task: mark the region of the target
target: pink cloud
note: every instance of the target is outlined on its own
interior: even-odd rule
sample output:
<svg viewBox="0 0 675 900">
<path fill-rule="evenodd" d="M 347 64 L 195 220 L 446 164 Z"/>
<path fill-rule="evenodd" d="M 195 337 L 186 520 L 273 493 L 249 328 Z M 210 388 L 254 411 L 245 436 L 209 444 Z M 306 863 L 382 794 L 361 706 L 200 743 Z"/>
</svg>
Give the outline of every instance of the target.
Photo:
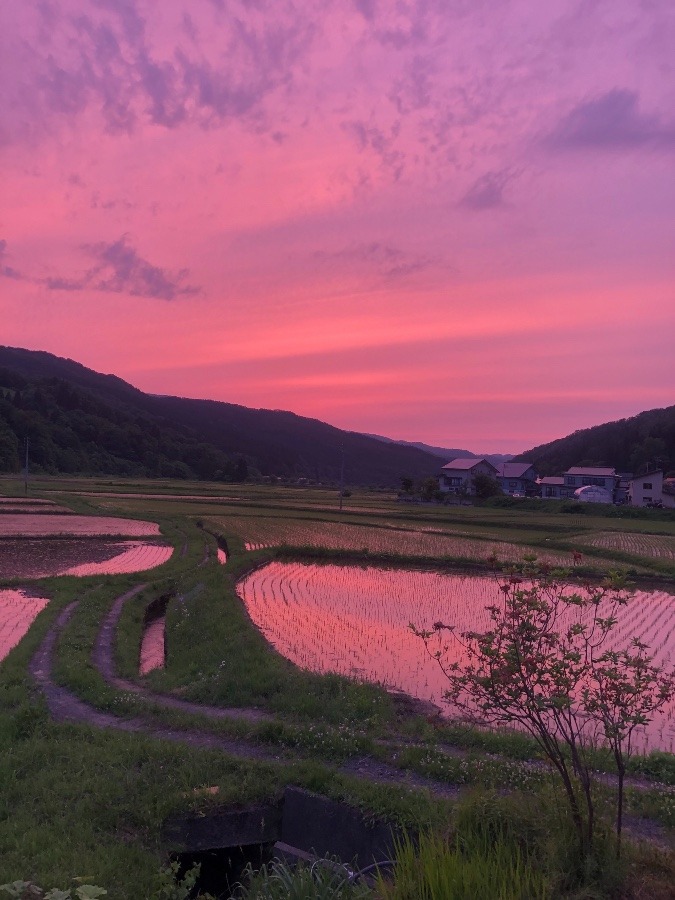
<svg viewBox="0 0 675 900">
<path fill-rule="evenodd" d="M 474 2 L 384 4 L 374 1 L 328 6 L 307 1 L 266 4 L 166 1 L 159 11 L 144 0 L 66 0 L 62 4 L 15 5 L 3 35 L 0 146 L 4 188 L 0 202 L 0 309 L 5 343 L 48 350 L 125 377 L 144 389 L 291 409 L 351 428 L 476 449 L 515 449 L 641 408 L 666 405 L 675 374 L 667 336 L 673 329 L 673 120 L 667 79 L 674 27 L 668 2 L 657 0 L 644 9 L 631 3 L 550 5 L 521 0 L 501 4 Z"/>
</svg>

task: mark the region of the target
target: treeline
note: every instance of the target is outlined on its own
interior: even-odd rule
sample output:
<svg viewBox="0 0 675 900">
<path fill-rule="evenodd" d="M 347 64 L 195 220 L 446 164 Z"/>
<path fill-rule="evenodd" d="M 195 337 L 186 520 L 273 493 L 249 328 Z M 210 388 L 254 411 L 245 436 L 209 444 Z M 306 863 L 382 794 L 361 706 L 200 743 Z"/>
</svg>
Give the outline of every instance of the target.
<svg viewBox="0 0 675 900">
<path fill-rule="evenodd" d="M 667 473 L 675 474 L 675 405 L 666 408 L 646 411 L 633 417 L 603 424 L 575 432 L 567 437 L 534 448 L 516 456 L 513 461 L 526 460 L 535 463 L 538 472 L 543 475 L 552 475 L 560 473 L 573 466 L 610 466 L 621 472 L 641 473 L 647 469 L 661 469 Z"/>
<path fill-rule="evenodd" d="M 227 454 L 212 444 L 203 441 L 188 429 L 120 404 L 111 405 L 100 398 L 57 377 L 29 379 L 12 370 L 0 367 L 0 472 L 17 472 L 23 467 L 26 441 L 28 439 L 30 470 L 56 474 L 108 474 L 138 477 L 193 478 L 233 482 L 245 480 L 252 473 L 250 463 L 245 456 Z"/>
</svg>

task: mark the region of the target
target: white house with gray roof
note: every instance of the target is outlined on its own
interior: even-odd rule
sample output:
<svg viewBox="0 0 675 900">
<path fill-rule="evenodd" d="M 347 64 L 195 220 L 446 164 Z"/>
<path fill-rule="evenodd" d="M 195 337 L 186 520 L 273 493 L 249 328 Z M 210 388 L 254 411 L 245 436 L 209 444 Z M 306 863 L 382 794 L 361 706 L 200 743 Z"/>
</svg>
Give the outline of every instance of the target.
<svg viewBox="0 0 675 900">
<path fill-rule="evenodd" d="M 439 475 L 439 488 L 442 492 L 466 495 L 475 495 L 473 480 L 477 475 L 482 474 L 495 479 L 499 478 L 497 468 L 484 458 L 457 458 L 443 466 Z"/>
</svg>

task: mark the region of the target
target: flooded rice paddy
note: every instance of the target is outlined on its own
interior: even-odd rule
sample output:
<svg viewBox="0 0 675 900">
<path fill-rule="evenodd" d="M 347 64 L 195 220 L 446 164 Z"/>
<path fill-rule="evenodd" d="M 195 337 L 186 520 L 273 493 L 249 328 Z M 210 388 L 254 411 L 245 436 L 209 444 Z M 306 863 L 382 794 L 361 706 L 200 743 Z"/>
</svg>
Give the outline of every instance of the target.
<svg viewBox="0 0 675 900">
<path fill-rule="evenodd" d="M 317 672 L 333 672 L 381 684 L 433 702 L 447 710 L 443 697 L 447 683 L 437 663 L 429 658 L 422 643 L 408 628 L 411 621 L 419 628 L 431 630 L 436 621 L 456 625 L 458 631 L 487 630 L 490 620 L 485 606 L 496 603 L 500 594 L 495 578 L 363 567 L 274 562 L 248 575 L 239 585 L 239 592 L 254 622 L 277 650 L 300 667 Z M 675 660 L 675 596 L 663 591 L 638 591 L 628 606 L 622 609 L 614 637 L 615 647 L 626 647 L 632 637 L 638 637 L 652 649 L 656 664 L 671 668 Z M 638 742 L 642 749 L 675 750 L 675 710 L 673 705 L 646 728 Z M 462 647 L 451 638 L 454 661 L 463 662 Z"/>
<path fill-rule="evenodd" d="M 111 575 L 145 571 L 160 565 L 169 559 L 173 551 L 172 546 L 149 543 L 145 541 L 121 541 L 62 539 L 0 539 L 0 578 L 33 579 L 63 575 Z"/>
<path fill-rule="evenodd" d="M 141 645 L 139 671 L 139 675 L 145 675 L 156 669 L 164 667 L 165 659 L 165 615 L 151 621 L 144 630 Z"/>
<path fill-rule="evenodd" d="M 162 564 L 170 558 L 174 549 L 155 540 L 160 536 L 159 526 L 153 522 L 105 516 L 86 516 L 71 514 L 61 514 L 51 501 L 23 500 L 22 512 L 6 512 L 0 516 L 0 578 L 39 578 L 62 575 L 116 575 L 148 570 Z M 35 511 L 35 506 L 41 503 L 45 503 L 50 515 Z M 16 501 L 4 499 L 5 505 Z"/>
<path fill-rule="evenodd" d="M 0 537 L 29 537 L 67 535 L 72 536 L 103 536 L 148 537 L 160 536 L 159 526 L 155 523 L 137 520 L 103 516 L 86 516 L 71 514 L 62 514 L 46 515 L 34 512 L 8 513 L 0 516 Z"/>
<path fill-rule="evenodd" d="M 0 660 L 4 659 L 7 654 L 16 646 L 26 633 L 36 617 L 48 603 L 48 598 L 33 596 L 26 591 L 17 589 L 0 589 Z"/>
</svg>

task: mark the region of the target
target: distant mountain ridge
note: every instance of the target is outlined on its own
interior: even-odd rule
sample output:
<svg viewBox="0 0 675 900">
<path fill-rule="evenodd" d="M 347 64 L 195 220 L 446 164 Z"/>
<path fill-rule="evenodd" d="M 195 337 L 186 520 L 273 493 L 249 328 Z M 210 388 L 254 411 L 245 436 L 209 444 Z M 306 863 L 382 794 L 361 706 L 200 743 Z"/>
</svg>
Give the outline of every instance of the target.
<svg viewBox="0 0 675 900">
<path fill-rule="evenodd" d="M 403 446 L 415 447 L 440 458 L 447 462 L 457 458 L 483 458 L 488 460 L 494 465 L 509 461 L 513 458 L 513 454 L 481 454 L 462 449 L 455 449 L 443 448 L 419 442 L 414 442 L 402 440 L 398 440 L 374 434 L 369 434 L 366 436 L 388 443 L 394 443 Z"/>
<path fill-rule="evenodd" d="M 116 376 L 97 373 L 76 362 L 43 352 L 0 346 L 0 471 L 18 471 L 24 440 L 29 438 L 31 462 L 37 467 L 52 472 L 240 480 L 248 473 L 336 483 L 344 463 L 345 483 L 399 486 L 401 477 L 426 478 L 438 472 L 438 458 L 419 449 L 380 442 L 359 433 L 343 431 L 325 423 L 286 411 L 254 409 L 223 402 L 146 394 Z"/>
<path fill-rule="evenodd" d="M 252 473 L 337 484 L 344 460 L 345 483 L 397 487 L 402 476 L 420 479 L 436 475 L 442 463 L 457 457 L 478 457 L 473 452 L 344 431 L 320 421 L 288 412 L 249 408 L 223 402 L 146 394 L 114 375 L 100 374 L 74 361 L 43 352 L 0 346 L 0 472 L 18 472 L 28 437 L 32 466 L 47 472 L 213 479 L 237 482 Z M 484 455 L 494 463 L 508 460 L 533 462 L 542 475 L 557 474 L 574 465 L 611 465 L 619 471 L 641 472 L 647 466 L 675 473 L 675 405 L 585 429 L 511 457 L 507 455 Z"/>
</svg>

